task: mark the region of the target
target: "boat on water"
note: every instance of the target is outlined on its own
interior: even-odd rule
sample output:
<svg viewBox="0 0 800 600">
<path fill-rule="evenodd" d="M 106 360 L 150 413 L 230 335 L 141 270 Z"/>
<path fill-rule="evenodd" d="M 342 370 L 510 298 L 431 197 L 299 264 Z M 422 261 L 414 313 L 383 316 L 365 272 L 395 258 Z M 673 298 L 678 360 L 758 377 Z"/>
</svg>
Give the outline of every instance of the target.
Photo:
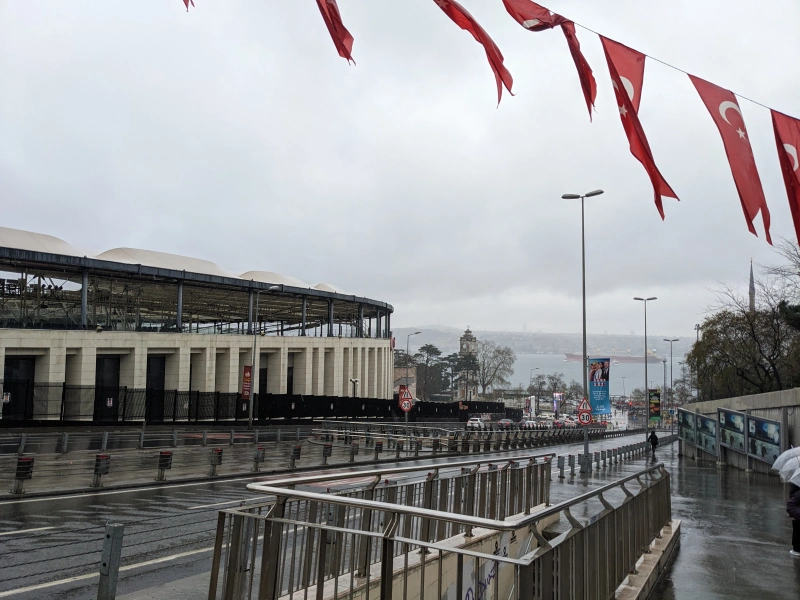
<svg viewBox="0 0 800 600">
<path fill-rule="evenodd" d="M 633 363 L 643 364 L 645 361 L 645 356 L 615 355 L 610 355 L 608 358 L 615 364 L 619 364 L 624 363 L 628 364 Z M 581 362 L 582 360 L 581 354 L 573 353 L 565 353 L 566 358 L 565 361 L 570 362 Z M 663 359 L 654 353 L 647 356 L 647 362 L 651 364 L 654 363 L 660 363 Z"/>
</svg>

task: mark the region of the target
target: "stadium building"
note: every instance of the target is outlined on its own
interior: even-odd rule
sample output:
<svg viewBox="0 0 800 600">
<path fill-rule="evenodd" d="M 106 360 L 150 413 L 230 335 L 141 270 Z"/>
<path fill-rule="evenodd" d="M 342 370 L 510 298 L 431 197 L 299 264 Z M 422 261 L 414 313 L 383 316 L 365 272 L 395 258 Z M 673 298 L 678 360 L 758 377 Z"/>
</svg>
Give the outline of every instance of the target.
<svg viewBox="0 0 800 600">
<path fill-rule="evenodd" d="M 336 416 L 387 417 L 397 410 L 392 400 L 393 364 L 390 319 L 394 308 L 385 302 L 351 295 L 330 284 L 310 285 L 292 277 L 262 270 L 233 274 L 208 261 L 147 250 L 117 247 L 100 253 L 84 251 L 52 236 L 0 227 L 0 325 L 0 357 L 3 363 L 2 425 L 34 420 L 81 422 L 157 422 L 246 419 L 251 401 L 256 420 Z M 253 361 L 249 399 L 244 378 Z"/>
</svg>

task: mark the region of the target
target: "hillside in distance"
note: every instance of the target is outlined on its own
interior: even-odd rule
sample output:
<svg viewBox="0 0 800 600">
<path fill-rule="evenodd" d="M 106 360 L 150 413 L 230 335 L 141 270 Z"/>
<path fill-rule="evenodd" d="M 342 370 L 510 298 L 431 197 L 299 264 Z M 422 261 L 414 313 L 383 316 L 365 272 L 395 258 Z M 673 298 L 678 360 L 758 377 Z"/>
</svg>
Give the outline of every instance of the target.
<svg viewBox="0 0 800 600">
<path fill-rule="evenodd" d="M 548 354 L 581 353 L 582 338 L 581 333 L 510 332 L 472 330 L 478 340 L 490 340 L 500 345 L 507 346 L 519 354 Z M 432 344 L 437 347 L 445 354 L 457 352 L 459 340 L 464 330 L 449 326 L 436 325 L 396 329 L 392 331 L 396 339 L 396 348 L 406 350 L 406 335 L 419 331 L 423 333 L 411 337 L 409 341 L 412 353 L 425 344 Z M 642 356 L 644 352 L 644 340 L 642 335 L 616 334 L 611 333 L 603 334 L 587 333 L 587 346 L 589 354 L 595 356 L 605 354 L 628 355 L 629 348 L 631 356 Z M 673 345 L 673 352 L 676 359 L 689 352 L 695 339 L 692 335 L 685 336 L 648 332 L 648 346 L 660 356 L 669 356 L 669 345 L 662 338 L 680 338 Z"/>
</svg>

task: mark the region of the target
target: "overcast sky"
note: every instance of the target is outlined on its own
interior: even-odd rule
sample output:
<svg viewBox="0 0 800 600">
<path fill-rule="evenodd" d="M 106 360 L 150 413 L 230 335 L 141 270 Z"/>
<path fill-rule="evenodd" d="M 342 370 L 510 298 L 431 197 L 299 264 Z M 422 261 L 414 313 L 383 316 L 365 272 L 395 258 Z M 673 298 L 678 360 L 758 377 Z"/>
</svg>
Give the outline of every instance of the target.
<svg viewBox="0 0 800 600">
<path fill-rule="evenodd" d="M 605 189 L 604 196 L 586 200 L 588 331 L 625 333 L 642 328 L 642 307 L 631 296 L 659 296 L 648 310 L 649 328 L 667 334 L 690 335 L 721 284 L 745 286 L 750 262 L 776 262 L 757 218 L 758 239 L 748 232 L 718 132 L 687 76 L 647 59 L 640 116 L 659 168 L 682 201 L 664 199 L 666 222 L 660 220 L 644 168 L 629 154 L 598 36 L 578 28 L 578 36 L 598 83 L 597 113 L 590 124 L 575 69 L 561 31 L 526 32 L 506 13 L 501 0 L 462 0 L 504 53 L 517 96 L 505 95 L 498 109 L 493 75 L 480 45 L 453 24 L 432 0 L 338 0 L 344 22 L 354 36 L 354 66 L 339 58 L 313 0 L 196 0 L 197 8 L 186 14 L 181 0 L 43 0 L 36 2 L 0 0 L 0 188 L 3 226 L 51 234 L 83 248 L 139 247 L 208 259 L 236 273 L 257 269 L 281 272 L 311 283 L 330 282 L 349 292 L 393 303 L 395 326 L 443 324 L 484 329 L 580 331 L 580 210 L 578 202 L 559 200 L 563 193 Z M 784 112 L 799 116 L 800 5 L 794 0 L 570 0 L 551 0 L 546 6 L 605 35 Z M 773 239 L 794 236 L 767 109 L 740 99 L 771 213 Z"/>
</svg>

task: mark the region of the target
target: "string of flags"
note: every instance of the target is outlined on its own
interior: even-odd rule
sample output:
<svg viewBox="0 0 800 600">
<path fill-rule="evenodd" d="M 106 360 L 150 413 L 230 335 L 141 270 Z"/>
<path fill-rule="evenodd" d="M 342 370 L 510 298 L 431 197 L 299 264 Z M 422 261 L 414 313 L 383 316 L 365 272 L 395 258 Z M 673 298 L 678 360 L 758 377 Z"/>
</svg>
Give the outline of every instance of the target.
<svg viewBox="0 0 800 600">
<path fill-rule="evenodd" d="M 720 134 L 749 231 L 757 236 L 753 223 L 760 212 L 767 242 L 772 244 L 770 233 L 770 215 L 741 109 L 733 92 L 687 73 L 716 126 Z M 597 33 L 602 44 L 624 131 L 628 139 L 631 153 L 643 166 L 652 184 L 655 204 L 661 218 L 665 217 L 662 198 L 679 199 L 658 168 L 638 115 L 642 93 L 646 55 Z M 509 15 L 528 31 L 541 32 L 558 27 L 562 30 L 578 74 L 579 80 L 591 121 L 597 88 L 593 72 L 581 50 L 574 22 L 531 0 L 501 0 Z M 798 156 L 800 145 L 800 120 L 770 108 L 778 156 L 797 238 L 800 243 L 800 160 Z M 432 0 L 457 25 L 472 35 L 483 47 L 496 81 L 499 106 L 504 88 L 512 95 L 513 78 L 504 64 L 504 57 L 498 46 L 472 15 L 457 0 Z M 355 65 L 352 57 L 353 37 L 345 27 L 336 0 L 315 0 L 339 55 Z M 195 5 L 193 0 L 183 0 L 187 10 Z"/>
</svg>

